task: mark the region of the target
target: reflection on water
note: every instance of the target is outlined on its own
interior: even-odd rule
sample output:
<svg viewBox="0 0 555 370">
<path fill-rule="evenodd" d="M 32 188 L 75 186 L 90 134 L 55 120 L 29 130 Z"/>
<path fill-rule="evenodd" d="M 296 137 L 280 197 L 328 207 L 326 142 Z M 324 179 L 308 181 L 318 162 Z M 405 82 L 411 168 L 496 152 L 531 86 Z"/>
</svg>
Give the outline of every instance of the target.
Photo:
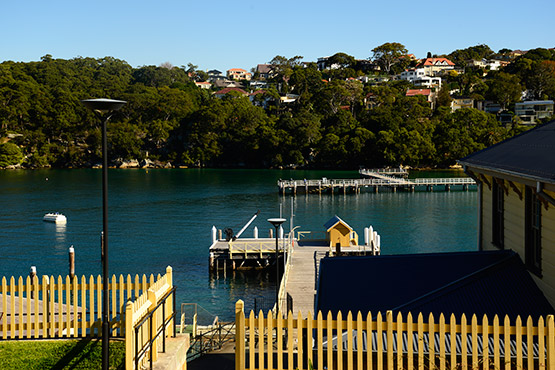
<svg viewBox="0 0 555 370">
<path fill-rule="evenodd" d="M 61 224 L 56 223 L 55 226 L 55 235 L 57 247 L 61 244 L 65 244 L 66 242 L 66 225 L 65 223 Z"/>
</svg>

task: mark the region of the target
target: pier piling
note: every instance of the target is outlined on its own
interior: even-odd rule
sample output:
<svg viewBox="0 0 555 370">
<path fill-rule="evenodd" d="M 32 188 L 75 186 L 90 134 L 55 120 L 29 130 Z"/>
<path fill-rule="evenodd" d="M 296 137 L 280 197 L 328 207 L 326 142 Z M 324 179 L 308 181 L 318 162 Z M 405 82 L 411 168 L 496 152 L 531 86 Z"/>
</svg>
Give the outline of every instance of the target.
<svg viewBox="0 0 555 370">
<path fill-rule="evenodd" d="M 69 272 L 70 278 L 74 279 L 73 278 L 75 275 L 75 253 L 73 245 L 69 248 Z"/>
</svg>

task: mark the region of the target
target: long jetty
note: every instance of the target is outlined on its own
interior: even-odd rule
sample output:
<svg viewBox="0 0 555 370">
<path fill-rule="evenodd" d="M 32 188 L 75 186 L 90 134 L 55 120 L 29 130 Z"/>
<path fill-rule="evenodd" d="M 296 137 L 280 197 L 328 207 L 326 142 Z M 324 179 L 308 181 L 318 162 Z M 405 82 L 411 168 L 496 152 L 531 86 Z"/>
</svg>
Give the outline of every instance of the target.
<svg viewBox="0 0 555 370">
<path fill-rule="evenodd" d="M 476 183 L 471 177 L 439 178 L 424 178 L 408 179 L 400 177 L 389 176 L 378 172 L 366 172 L 365 175 L 371 178 L 347 179 L 333 179 L 321 178 L 323 179 L 284 180 L 280 179 L 277 184 L 278 188 L 280 194 L 290 194 L 295 195 L 298 193 L 310 194 L 335 193 L 360 193 L 363 189 L 367 191 L 378 192 L 381 190 L 387 190 L 395 192 L 399 189 L 409 191 L 421 190 L 432 191 L 438 188 L 441 190 L 449 191 L 456 186 L 465 191 L 469 190 L 470 185 L 475 187 Z"/>
</svg>

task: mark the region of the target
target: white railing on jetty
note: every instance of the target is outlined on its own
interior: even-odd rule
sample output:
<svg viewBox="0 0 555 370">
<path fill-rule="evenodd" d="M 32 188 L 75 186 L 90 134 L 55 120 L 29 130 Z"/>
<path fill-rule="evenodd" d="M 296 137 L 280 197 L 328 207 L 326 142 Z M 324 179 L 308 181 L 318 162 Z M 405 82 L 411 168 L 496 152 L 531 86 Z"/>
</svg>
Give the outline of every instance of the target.
<svg viewBox="0 0 555 370">
<path fill-rule="evenodd" d="M 358 173 L 364 176 L 370 176 L 373 174 L 377 174 L 399 176 L 408 176 L 408 171 L 405 169 L 401 167 L 397 167 L 393 168 L 386 168 L 364 169 L 360 169 Z"/>
</svg>

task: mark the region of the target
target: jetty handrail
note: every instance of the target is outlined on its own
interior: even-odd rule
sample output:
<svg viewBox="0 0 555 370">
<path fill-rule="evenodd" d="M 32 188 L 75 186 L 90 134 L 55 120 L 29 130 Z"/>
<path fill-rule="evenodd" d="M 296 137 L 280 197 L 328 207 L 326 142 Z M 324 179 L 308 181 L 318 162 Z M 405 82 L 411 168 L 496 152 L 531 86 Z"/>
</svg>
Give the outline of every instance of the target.
<svg viewBox="0 0 555 370">
<path fill-rule="evenodd" d="M 288 233 L 286 247 L 285 245 L 286 256 L 285 267 L 278 291 L 278 302 L 276 302 L 276 310 L 280 310 L 281 306 L 281 302 L 283 302 L 285 298 L 285 288 L 289 273 L 291 265 L 291 260 L 294 247 L 295 239 L 295 233 L 294 229 Z"/>
<path fill-rule="evenodd" d="M 359 173 L 363 175 L 369 174 L 370 173 L 389 174 L 393 174 L 408 175 L 408 171 L 406 169 L 399 167 L 395 167 L 391 168 L 383 168 L 363 169 L 359 169 Z"/>
<path fill-rule="evenodd" d="M 506 363 L 512 368 L 524 368 L 555 369 L 555 327 L 553 315 L 539 317 L 535 324 L 531 317 L 511 321 L 509 317 L 465 316 L 445 315 L 425 317 L 421 314 L 394 315 L 392 311 L 373 313 L 347 313 L 346 318 L 340 311 L 333 317 L 331 313 L 318 312 L 314 318 L 310 312 L 305 319 L 300 312 L 295 316 L 291 313 L 285 317 L 281 311 L 274 315 L 270 310 L 265 318 L 264 312 L 245 314 L 243 301 L 239 300 L 235 305 L 236 324 L 235 370 L 256 369 L 306 369 L 343 368 L 350 369 L 375 368 L 379 369 L 448 368 L 494 368 L 499 369 Z"/>
</svg>

